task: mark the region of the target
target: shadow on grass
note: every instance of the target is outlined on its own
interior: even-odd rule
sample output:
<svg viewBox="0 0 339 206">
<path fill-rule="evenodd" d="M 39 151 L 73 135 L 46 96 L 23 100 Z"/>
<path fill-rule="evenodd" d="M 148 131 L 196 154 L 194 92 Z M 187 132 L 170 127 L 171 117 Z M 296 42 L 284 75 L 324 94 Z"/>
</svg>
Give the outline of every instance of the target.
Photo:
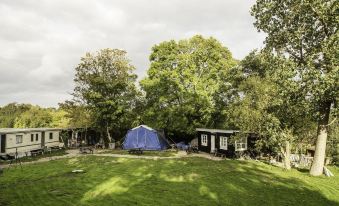
<svg viewBox="0 0 339 206">
<path fill-rule="evenodd" d="M 134 205 L 240 205 L 338 205 L 338 202 L 331 201 L 314 189 L 310 189 L 308 184 L 295 178 L 285 178 L 271 172 L 264 170 L 256 164 L 239 161 L 230 161 L 216 162 L 198 159 L 185 161 L 179 160 L 163 161 L 158 161 L 146 167 L 140 167 L 129 171 L 129 175 L 125 176 L 113 177 L 104 181 L 87 191 L 81 200 L 82 204 L 106 205 L 109 201 L 113 204 Z M 200 164 L 202 160 L 205 164 Z"/>
<path fill-rule="evenodd" d="M 226 160 L 222 161 L 212 161 L 201 158 L 192 158 L 161 160 L 151 160 L 85 156 L 85 157 L 60 160 L 41 164 L 25 166 L 23 173 L 16 169 L 10 174 L 6 174 L 4 179 L 0 179 L 0 185 L 15 183 L 15 187 L 0 187 L 0 204 L 5 203 L 9 205 L 99 205 L 227 205 L 338 205 L 337 193 L 339 189 L 335 184 L 331 189 L 328 185 L 332 182 L 327 178 L 321 178 L 311 177 L 298 171 L 286 172 L 262 163 L 243 161 Z M 87 173 L 79 174 L 68 174 L 73 169 L 84 169 Z"/>
</svg>

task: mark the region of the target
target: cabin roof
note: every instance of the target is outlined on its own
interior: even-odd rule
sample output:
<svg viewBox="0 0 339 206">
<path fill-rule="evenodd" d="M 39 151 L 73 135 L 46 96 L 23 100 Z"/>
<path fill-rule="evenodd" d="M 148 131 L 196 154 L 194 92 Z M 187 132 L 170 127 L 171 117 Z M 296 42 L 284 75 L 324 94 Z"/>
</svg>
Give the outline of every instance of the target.
<svg viewBox="0 0 339 206">
<path fill-rule="evenodd" d="M 200 128 L 196 128 L 196 131 L 202 131 L 214 133 L 235 133 L 240 131 L 238 130 L 232 130 L 216 129 Z"/>
<path fill-rule="evenodd" d="M 0 133 L 5 134 L 15 133 L 19 133 L 36 132 L 51 131 L 55 131 L 64 130 L 60 128 L 0 128 Z"/>
</svg>

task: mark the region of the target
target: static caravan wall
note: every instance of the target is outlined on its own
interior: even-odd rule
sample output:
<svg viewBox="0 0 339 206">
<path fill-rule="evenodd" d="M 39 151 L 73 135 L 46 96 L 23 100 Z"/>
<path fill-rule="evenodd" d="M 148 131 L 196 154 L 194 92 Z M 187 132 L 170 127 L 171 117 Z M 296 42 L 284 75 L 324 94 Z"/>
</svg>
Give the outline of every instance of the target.
<svg viewBox="0 0 339 206">
<path fill-rule="evenodd" d="M 45 146 L 49 147 L 58 146 L 59 146 L 60 142 L 59 140 L 60 132 L 58 131 L 46 131 L 45 134 Z"/>
<path fill-rule="evenodd" d="M 41 132 L 30 132 L 26 133 L 18 133 L 6 134 L 6 153 L 15 153 L 16 151 L 16 147 L 18 152 L 27 152 L 32 150 L 41 148 Z M 17 144 L 17 136 L 19 136 L 22 135 L 22 142 L 18 142 Z M 33 134 L 33 140 L 32 138 L 31 134 L 32 136 Z"/>
</svg>

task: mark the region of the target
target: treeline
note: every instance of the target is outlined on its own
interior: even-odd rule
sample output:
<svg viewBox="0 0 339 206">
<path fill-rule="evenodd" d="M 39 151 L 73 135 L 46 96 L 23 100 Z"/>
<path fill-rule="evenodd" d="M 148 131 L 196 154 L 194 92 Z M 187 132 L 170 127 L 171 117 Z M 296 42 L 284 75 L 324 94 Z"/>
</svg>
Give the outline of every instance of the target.
<svg viewBox="0 0 339 206">
<path fill-rule="evenodd" d="M 38 106 L 27 104 L 11 103 L 0 108 L 0 128 L 29 128 L 50 127 L 67 128 L 69 125 L 69 120 L 66 116 L 66 112 L 60 109 L 50 108 L 42 108 Z"/>
</svg>

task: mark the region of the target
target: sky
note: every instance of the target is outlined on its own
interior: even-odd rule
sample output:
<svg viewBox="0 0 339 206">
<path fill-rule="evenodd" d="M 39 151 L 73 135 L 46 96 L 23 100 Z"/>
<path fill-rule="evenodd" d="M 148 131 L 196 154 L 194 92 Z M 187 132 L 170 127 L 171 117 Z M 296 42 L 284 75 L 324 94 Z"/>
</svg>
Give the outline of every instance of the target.
<svg viewBox="0 0 339 206">
<path fill-rule="evenodd" d="M 56 107 L 58 103 L 70 99 L 73 88 L 74 69 L 86 52 L 93 52 L 106 48 L 114 48 L 126 50 L 129 58 L 136 69 L 139 79 L 145 77 L 149 64 L 148 58 L 150 54 L 152 46 L 163 41 L 186 39 L 198 34 L 208 37 L 212 36 L 217 39 L 232 52 L 234 58 L 241 60 L 252 50 L 263 47 L 264 34 L 257 32 L 253 25 L 254 20 L 249 11 L 255 0 L 114 0 L 0 0 L 0 107 L 12 102 L 36 104 L 45 107 Z"/>
</svg>

